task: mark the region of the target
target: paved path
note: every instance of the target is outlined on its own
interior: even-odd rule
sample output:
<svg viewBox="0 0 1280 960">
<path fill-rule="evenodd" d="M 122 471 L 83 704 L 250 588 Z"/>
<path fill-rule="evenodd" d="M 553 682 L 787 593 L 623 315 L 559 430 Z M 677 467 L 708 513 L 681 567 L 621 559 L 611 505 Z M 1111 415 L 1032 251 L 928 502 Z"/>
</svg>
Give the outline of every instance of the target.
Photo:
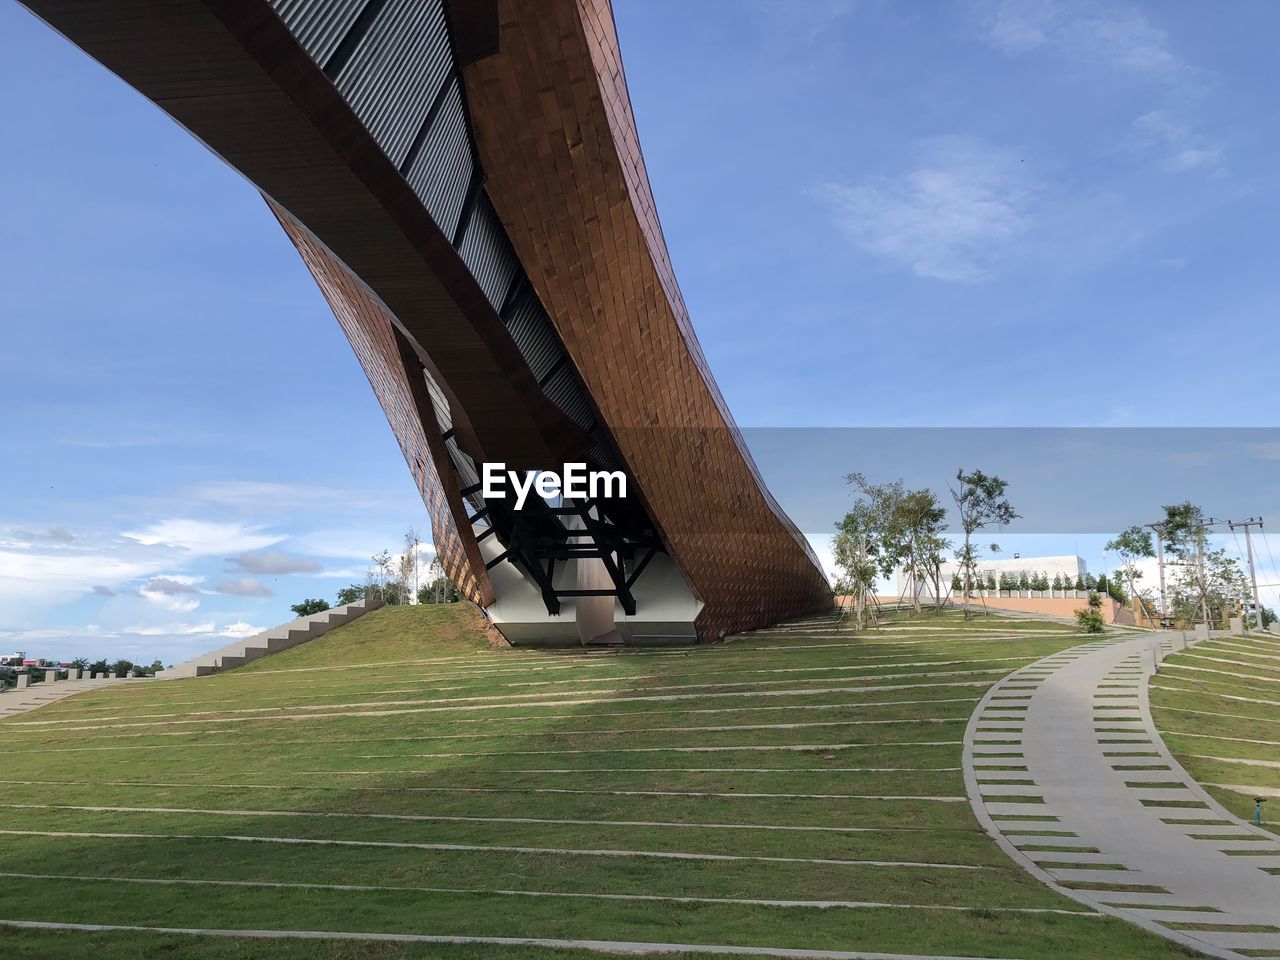
<svg viewBox="0 0 1280 960">
<path fill-rule="evenodd" d="M 1275 836 L 1236 818 L 1214 801 L 1174 760 L 1153 727 L 1146 686 L 1158 658 L 1183 642 L 1181 633 L 1106 636 L 1024 667 L 996 685 L 977 707 L 965 736 L 966 789 L 981 821 L 1008 854 L 1042 880 L 1076 899 L 1217 957 L 1280 956 L 1280 844 Z"/>
<path fill-rule="evenodd" d="M 100 678 L 95 680 L 82 679 L 38 683 L 24 689 L 12 688 L 0 694 L 0 719 L 26 712 L 84 691 L 114 685 L 132 684 L 138 682 L 137 678 L 128 680 Z"/>
</svg>

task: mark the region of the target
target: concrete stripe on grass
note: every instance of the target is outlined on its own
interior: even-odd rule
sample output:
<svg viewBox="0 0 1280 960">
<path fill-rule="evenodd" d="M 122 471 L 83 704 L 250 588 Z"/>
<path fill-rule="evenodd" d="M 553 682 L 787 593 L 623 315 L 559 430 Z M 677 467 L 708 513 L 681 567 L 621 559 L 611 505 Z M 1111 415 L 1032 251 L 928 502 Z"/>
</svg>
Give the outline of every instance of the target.
<svg viewBox="0 0 1280 960">
<path fill-rule="evenodd" d="M 702 708 L 689 707 L 670 710 L 640 710 L 587 713 L 488 716 L 479 718 L 464 717 L 449 719 L 450 724 L 483 724 L 487 726 L 509 722 L 560 720 L 584 720 L 630 718 L 651 718 L 711 714 L 739 714 L 782 711 L 871 710 L 884 707 L 944 704 L 975 703 L 981 698 L 974 696 L 881 701 L 864 699 L 831 703 L 770 705 L 764 706 L 735 706 Z M 191 736 L 189 730 L 165 733 L 152 732 L 146 733 L 104 735 L 93 739 L 133 738 L 151 736 Z M 57 742 L 59 737 L 44 737 L 40 743 Z M 344 742 L 342 738 L 328 738 L 325 742 Z M 418 739 L 412 736 L 383 738 L 388 739 Z M 67 729 L 41 732 L 72 732 Z M 66 739 L 80 741 L 85 738 L 75 737 Z M 636 728 L 617 728 L 633 732 Z"/>
<path fill-rule="evenodd" d="M 463 936 L 362 932 L 283 930 L 249 930 L 137 926 L 117 924 L 84 924 L 0 919 L 0 925 L 16 928 L 97 932 L 123 931 L 231 938 L 334 940 L 405 943 L 478 944 L 509 946 L 529 946 L 560 949 L 578 949 L 604 953 L 629 954 L 675 953 L 767 956 L 803 960 L 1008 960 L 1004 958 L 945 957 L 858 951 L 844 951 L 733 945 L 685 944 L 543 938 Z"/>
<path fill-rule="evenodd" d="M 340 710 L 372 707 L 518 701 L 514 706 L 537 707 L 540 699 L 565 697 L 561 692 L 545 693 L 492 694 L 455 697 L 418 698 L 401 700 L 351 701 L 334 704 L 315 705 L 305 704 L 297 706 L 297 710 Z M 789 678 L 782 680 L 687 684 L 672 684 L 642 688 L 650 692 L 725 690 L 729 688 L 779 686 L 787 684 L 832 683 L 831 678 Z M 260 707 L 210 711 L 145 714 L 125 714 L 94 718 L 101 721 L 184 718 L 188 719 L 218 714 L 262 714 L 274 719 L 293 707 Z M 1003 668 L 918 672 L 868 675 L 847 679 L 863 681 L 886 680 L 934 679 L 940 677 L 1003 675 L 1009 672 Z M 28 721 L 14 721 L 14 727 L 46 727 L 85 722 L 78 718 Z M 585 695 L 626 694 L 635 689 L 630 687 L 603 687 L 574 693 Z M 809 695 L 825 691 L 796 687 L 783 693 Z M 636 698 L 622 695 L 603 702 L 624 702 Z M 694 694 L 698 697 L 710 695 L 734 695 L 730 694 Z M 748 693 L 767 693 L 771 691 L 744 691 Z M 918 685 L 906 683 L 906 688 Z M 677 694 L 672 699 L 685 698 Z"/>
<path fill-rule="evenodd" d="M 466 753 L 373 754 L 357 755 L 357 759 L 426 759 L 506 756 L 573 755 L 645 753 L 756 752 L 801 752 L 834 751 L 894 746 L 959 746 L 963 741 L 953 740 L 932 741 L 901 741 L 781 745 L 749 745 L 605 748 L 584 748 L 560 750 L 499 751 Z"/>
<path fill-rule="evenodd" d="M 290 714 L 266 716 L 232 717 L 104 724 L 98 723 L 84 727 L 63 727 L 68 730 L 126 729 L 131 728 L 271 721 L 295 721 L 350 717 L 354 716 L 377 717 L 519 708 L 557 707 L 586 705 L 597 703 L 649 702 L 669 702 L 726 697 L 787 697 L 918 689 L 926 687 L 989 687 L 992 681 L 954 681 L 937 683 L 861 686 L 808 689 L 719 692 L 691 694 L 672 694 L 562 700 L 545 703 L 492 704 L 459 704 L 444 706 L 307 714 Z"/>
<path fill-rule="evenodd" d="M 222 880 L 183 878 L 153 878 L 0 872 L 0 877 L 41 880 L 61 880 L 171 886 L 221 886 L 276 889 L 296 889 L 362 892 L 404 892 L 542 898 L 588 899 L 593 900 L 732 905 L 821 909 L 841 908 L 854 909 L 898 909 L 961 912 L 976 910 L 1016 914 L 1042 914 L 1084 917 L 1103 917 L 1101 913 L 1085 910 L 975 905 L 970 906 L 917 903 L 896 903 L 872 901 L 772 899 L 574 892 L 416 886 L 306 883 L 271 881 Z"/>
<path fill-rule="evenodd" d="M 359 819 L 418 822 L 617 827 L 804 832 L 855 833 L 867 832 L 867 828 L 850 826 L 789 825 L 705 822 L 513 817 L 498 817 L 470 815 L 403 814 L 348 811 L 311 811 L 93 805 L 23 803 L 0 803 L 0 808 L 30 810 L 61 810 L 100 813 L 170 814 L 221 817 L 265 817 L 311 819 Z M 966 798 L 945 796 L 820 797 L 814 796 L 804 799 L 844 799 L 902 801 L 965 802 Z M 712 794 L 702 796 L 735 796 L 731 794 Z"/>
<path fill-rule="evenodd" d="M 541 855 L 649 859 L 664 859 L 715 862 L 749 862 L 800 863 L 821 865 L 952 870 L 982 870 L 990 868 L 981 865 L 860 859 L 786 857 L 697 853 L 692 852 L 538 847 L 507 845 L 495 845 L 307 838 L 245 835 L 144 833 L 92 831 L 55 831 L 0 829 L 0 835 L 98 839 L 227 841 L 227 842 L 423 850 L 445 852 L 490 853 L 517 853 Z"/>
</svg>

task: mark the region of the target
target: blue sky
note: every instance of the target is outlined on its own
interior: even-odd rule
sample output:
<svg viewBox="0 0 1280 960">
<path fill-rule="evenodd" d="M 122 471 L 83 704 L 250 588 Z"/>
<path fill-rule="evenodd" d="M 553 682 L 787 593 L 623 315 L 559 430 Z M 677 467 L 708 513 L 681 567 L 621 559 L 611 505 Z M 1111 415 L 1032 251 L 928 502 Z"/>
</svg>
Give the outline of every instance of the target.
<svg viewBox="0 0 1280 960">
<path fill-rule="evenodd" d="M 1275 402 L 1278 209 L 1273 47 L 1280 7 L 1242 2 L 1211 12 L 1199 3 L 1126 4 L 1028 0 L 923 5 L 862 0 L 616 0 L 618 25 L 642 142 L 674 262 L 705 350 L 739 423 L 749 427 L 1271 426 Z M 288 604 L 363 577 L 370 555 L 428 522 L 398 450 L 355 359 L 297 256 L 253 189 L 147 103 L 9 0 L 0 3 L 0 62 L 6 147 L 0 162 L 4 352 L 0 492 L 0 644 L 52 655 L 108 654 L 169 660 L 288 617 Z M 1066 539 L 1027 534 L 1008 549 L 1060 552 Z M 851 445 L 847 466 L 889 479 L 894 464 L 864 463 Z M 1097 568 L 1100 537 L 1070 537 Z"/>
</svg>

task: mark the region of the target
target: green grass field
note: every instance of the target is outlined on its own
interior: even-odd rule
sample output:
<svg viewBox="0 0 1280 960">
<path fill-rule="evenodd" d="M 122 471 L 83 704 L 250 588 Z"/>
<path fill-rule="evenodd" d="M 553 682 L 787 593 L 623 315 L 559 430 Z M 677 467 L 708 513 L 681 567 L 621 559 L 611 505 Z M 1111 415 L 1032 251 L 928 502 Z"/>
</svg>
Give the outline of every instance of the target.
<svg viewBox="0 0 1280 960">
<path fill-rule="evenodd" d="M 1153 958 L 1187 955 L 1176 946 L 1052 892 L 1009 860 L 980 829 L 964 797 L 960 746 L 967 720 L 988 686 L 1013 669 L 1082 641 L 1066 627 L 1023 620 L 935 618 L 894 623 L 861 636 L 829 626 L 763 633 L 707 648 L 621 652 L 539 652 L 492 648 L 468 607 L 386 608 L 304 646 L 208 679 L 138 683 L 85 694 L 0 722 L 5 749 L 0 777 L 0 919 L 209 930 L 309 931 L 700 944 L 1007 958 Z M 133 930 L 102 932 L 0 928 L 0 956 L 18 958 L 537 957 L 586 952 L 525 945 L 235 939 Z"/>
<path fill-rule="evenodd" d="M 1280 637 L 1255 633 L 1245 637 L 1231 637 L 1206 642 L 1167 658 L 1151 687 L 1152 716 L 1166 744 L 1186 770 L 1229 810 L 1242 818 L 1253 820 L 1255 795 L 1271 796 L 1263 814 L 1263 827 L 1280 834 Z"/>
</svg>

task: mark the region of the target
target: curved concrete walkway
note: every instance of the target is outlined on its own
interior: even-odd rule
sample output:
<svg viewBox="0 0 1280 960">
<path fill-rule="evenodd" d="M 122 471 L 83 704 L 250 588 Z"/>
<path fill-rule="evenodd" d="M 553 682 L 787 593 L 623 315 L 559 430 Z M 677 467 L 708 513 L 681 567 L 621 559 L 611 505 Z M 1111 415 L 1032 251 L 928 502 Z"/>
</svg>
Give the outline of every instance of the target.
<svg viewBox="0 0 1280 960">
<path fill-rule="evenodd" d="M 964 760 L 967 793 L 980 820 L 1010 856 L 1043 881 L 1077 900 L 1216 957 L 1280 956 L 1280 844 L 1275 836 L 1235 817 L 1213 800 L 1174 760 L 1153 727 L 1146 684 L 1165 652 L 1183 644 L 1182 633 L 1105 636 L 1024 667 L 993 687 L 979 705 L 966 730 Z"/>
</svg>

